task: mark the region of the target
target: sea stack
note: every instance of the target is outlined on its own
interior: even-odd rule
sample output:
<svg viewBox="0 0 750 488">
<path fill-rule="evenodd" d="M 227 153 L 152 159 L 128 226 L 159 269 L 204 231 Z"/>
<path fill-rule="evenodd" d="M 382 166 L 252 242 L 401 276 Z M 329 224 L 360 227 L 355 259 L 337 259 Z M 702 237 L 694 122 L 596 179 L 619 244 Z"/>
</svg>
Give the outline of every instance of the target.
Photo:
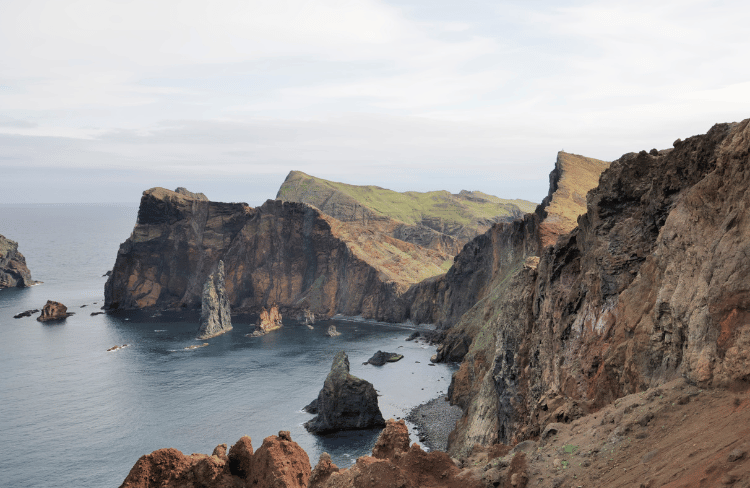
<svg viewBox="0 0 750 488">
<path fill-rule="evenodd" d="M 17 287 L 20 288 L 31 286 L 37 283 L 32 279 L 24 257 L 18 250 L 18 243 L 0 235 L 0 289 Z"/>
<path fill-rule="evenodd" d="M 340 351 L 335 355 L 331 369 L 319 394 L 316 402 L 317 416 L 304 424 L 305 428 L 312 433 L 322 434 L 344 430 L 366 429 L 385 426 L 385 422 L 378 406 L 377 394 L 372 384 L 349 373 L 350 367 L 348 357 L 344 351 Z"/>
<path fill-rule="evenodd" d="M 208 339 L 222 334 L 232 329 L 229 302 L 226 292 L 224 263 L 220 259 L 217 271 L 209 276 L 204 285 L 202 298 L 201 321 L 200 328 L 198 334 L 198 339 Z"/>
<path fill-rule="evenodd" d="M 74 314 L 67 311 L 67 307 L 63 304 L 59 302 L 48 300 L 44 307 L 43 307 L 41 315 L 36 319 L 41 322 L 62 320 Z"/>
</svg>

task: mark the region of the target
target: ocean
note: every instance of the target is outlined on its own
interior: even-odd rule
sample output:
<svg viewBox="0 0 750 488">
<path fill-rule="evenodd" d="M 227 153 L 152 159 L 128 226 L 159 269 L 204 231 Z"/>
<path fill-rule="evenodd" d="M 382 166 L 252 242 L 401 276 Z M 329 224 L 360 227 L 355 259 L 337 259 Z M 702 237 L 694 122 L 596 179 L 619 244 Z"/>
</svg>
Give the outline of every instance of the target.
<svg viewBox="0 0 750 488">
<path fill-rule="evenodd" d="M 316 397 L 338 350 L 348 353 L 352 374 L 372 382 L 379 394 L 379 404 L 385 418 L 403 418 L 410 409 L 447 391 L 455 366 L 428 362 L 435 348 L 405 339 L 414 327 L 355 320 L 317 321 L 313 331 L 289 317 L 284 317 L 284 327 L 260 338 L 245 337 L 252 329 L 252 318 L 234 319 L 232 332 L 201 342 L 196 341 L 198 313 L 156 314 L 139 312 L 91 315 L 102 310 L 105 273 L 113 267 L 119 246 L 130 234 L 137 218 L 137 205 L 0 205 L 0 234 L 18 242 L 34 279 L 45 283 L 27 289 L 0 289 L 0 485 L 11 487 L 118 487 L 140 456 L 168 446 L 186 453 L 209 453 L 220 443 L 231 445 L 244 435 L 249 435 L 256 450 L 264 438 L 286 429 L 308 454 L 313 467 L 322 452 L 328 452 L 338 466 L 349 467 L 358 456 L 369 454 L 379 431 L 354 431 L 324 436 L 311 435 L 301 425 L 313 416 L 300 410 Z M 32 317 L 12 318 L 21 311 L 40 309 L 49 299 L 64 303 L 74 315 L 60 323 L 42 324 Z M 380 367 L 361 364 L 379 349 L 405 355 L 401 361 Z M 329 324 L 335 324 L 342 336 L 330 338 L 325 333 Z M 209 346 L 191 350 L 185 348 L 208 341 Z M 112 346 L 126 344 L 124 349 L 108 352 Z"/>
</svg>

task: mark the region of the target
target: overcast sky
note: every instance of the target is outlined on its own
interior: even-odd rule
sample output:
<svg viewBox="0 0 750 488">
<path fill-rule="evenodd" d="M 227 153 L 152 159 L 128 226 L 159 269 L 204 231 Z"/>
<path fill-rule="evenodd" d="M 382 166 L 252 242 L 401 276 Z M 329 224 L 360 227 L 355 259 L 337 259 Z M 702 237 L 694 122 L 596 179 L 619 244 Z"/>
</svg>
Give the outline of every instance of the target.
<svg viewBox="0 0 750 488">
<path fill-rule="evenodd" d="M 155 186 L 185 186 L 219 201 L 245 201 L 255 206 L 272 197 L 292 168 L 332 180 L 404 190 L 479 190 L 503 197 L 539 200 L 547 193 L 548 177 L 559 149 L 609 161 L 634 150 L 671 147 L 673 140 L 705 132 L 715 123 L 750 118 L 750 3 L 738 1 L 562 1 L 197 0 L 0 0 L 0 172 L 3 182 L 0 203 L 67 202 L 138 202 L 142 191 Z"/>
</svg>

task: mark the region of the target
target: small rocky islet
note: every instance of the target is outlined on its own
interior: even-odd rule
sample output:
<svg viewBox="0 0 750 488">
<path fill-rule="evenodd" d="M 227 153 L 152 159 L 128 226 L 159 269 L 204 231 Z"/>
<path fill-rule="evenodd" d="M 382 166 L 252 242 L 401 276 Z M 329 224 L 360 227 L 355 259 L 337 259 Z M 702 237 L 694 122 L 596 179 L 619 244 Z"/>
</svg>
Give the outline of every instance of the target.
<svg viewBox="0 0 750 488">
<path fill-rule="evenodd" d="M 107 310 L 198 309 L 202 300 L 201 287 L 222 260 L 226 265 L 226 299 L 235 312 L 258 313 L 275 305 L 286 314 L 312 313 L 321 319 L 340 314 L 384 321 L 434 324 L 435 362 L 460 362 L 452 379 L 447 402 L 462 409 L 443 453 L 387 445 L 389 465 L 376 456 L 361 458 L 350 470 L 340 470 L 322 455 L 318 467 L 289 481 L 268 471 L 252 474 L 249 439 L 242 444 L 247 455 L 183 457 L 179 451 L 159 454 L 161 461 L 184 467 L 167 486 L 182 486 L 175 480 L 196 479 L 198 471 L 217 474 L 205 486 L 248 486 L 250 476 L 269 476 L 281 486 L 352 486 L 369 476 L 372 486 L 542 486 L 611 485 L 615 483 L 733 485 L 750 478 L 750 447 L 744 434 L 726 425 L 748 425 L 750 349 L 746 276 L 750 276 L 750 121 L 714 125 L 706 134 L 676 140 L 670 149 L 633 152 L 609 163 L 560 151 L 551 174 L 549 194 L 535 210 L 495 221 L 474 233 L 443 269 L 459 234 L 433 231 L 459 225 L 428 216 L 400 228 L 395 218 L 349 204 L 352 195 L 336 185 L 327 187 L 338 206 L 334 217 L 304 201 L 304 192 L 287 190 L 309 177 L 290 173 L 288 189 L 258 208 L 210 201 L 200 194 L 156 188 L 144 192 L 134 233 L 122 246 L 104 291 Z M 288 435 L 279 433 L 262 454 L 292 450 Z M 149 459 L 139 465 L 147 480 L 156 478 Z M 390 421 L 382 435 L 397 437 Z M 425 468 L 419 476 L 408 470 L 417 464 Z M 429 473 L 441 471 L 442 481 L 429 478 Z M 168 270 L 180 269 L 182 276 L 168 276 Z M 463 197 L 488 200 L 479 194 Z"/>
</svg>

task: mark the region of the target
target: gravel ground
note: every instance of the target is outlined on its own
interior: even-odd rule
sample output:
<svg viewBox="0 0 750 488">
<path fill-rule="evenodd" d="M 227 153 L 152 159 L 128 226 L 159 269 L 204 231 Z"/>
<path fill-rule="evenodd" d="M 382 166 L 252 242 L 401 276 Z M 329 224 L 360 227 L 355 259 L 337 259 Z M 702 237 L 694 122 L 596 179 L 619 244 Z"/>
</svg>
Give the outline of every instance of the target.
<svg viewBox="0 0 750 488">
<path fill-rule="evenodd" d="M 455 428 L 456 421 L 461 417 L 462 411 L 460 407 L 456 406 L 451 406 L 447 400 L 445 394 L 424 404 L 417 406 L 406 416 L 406 420 L 416 425 L 420 441 L 431 450 L 438 450 L 445 451 L 447 447 L 449 433 Z"/>
</svg>

